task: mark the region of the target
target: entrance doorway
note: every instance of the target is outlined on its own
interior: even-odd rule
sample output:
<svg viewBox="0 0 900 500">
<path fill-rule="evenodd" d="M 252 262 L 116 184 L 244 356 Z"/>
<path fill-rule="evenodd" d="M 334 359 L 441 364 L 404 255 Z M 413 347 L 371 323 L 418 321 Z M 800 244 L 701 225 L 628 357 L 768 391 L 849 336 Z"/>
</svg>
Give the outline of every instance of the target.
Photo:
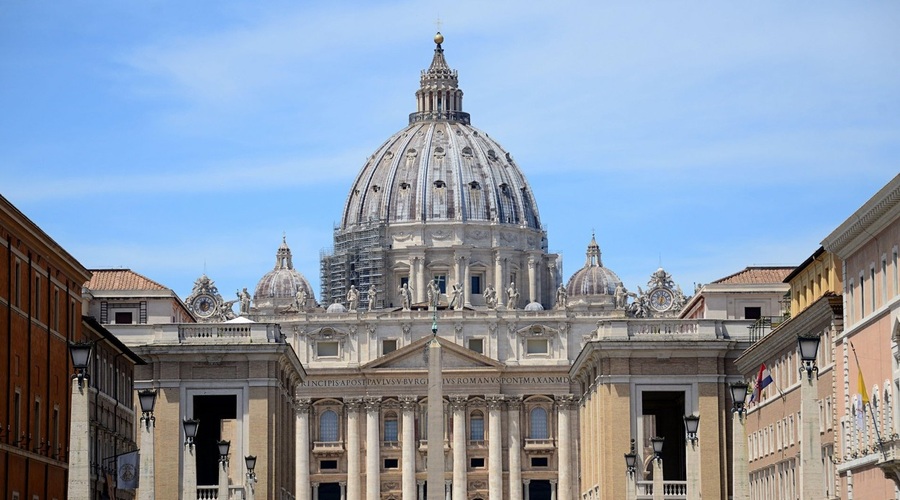
<svg viewBox="0 0 900 500">
<path fill-rule="evenodd" d="M 318 500 L 341 500 L 340 489 L 340 485 L 337 483 L 320 483 L 318 489 Z"/>
<path fill-rule="evenodd" d="M 529 483 L 528 490 L 529 500 L 551 500 L 551 485 L 549 480 L 531 480 Z"/>
</svg>

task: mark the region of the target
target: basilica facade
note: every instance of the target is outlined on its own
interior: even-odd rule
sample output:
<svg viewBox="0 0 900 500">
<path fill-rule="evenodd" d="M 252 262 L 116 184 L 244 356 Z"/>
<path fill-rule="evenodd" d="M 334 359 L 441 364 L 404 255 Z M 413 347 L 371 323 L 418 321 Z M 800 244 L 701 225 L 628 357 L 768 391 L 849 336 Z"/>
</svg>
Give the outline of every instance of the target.
<svg viewBox="0 0 900 500">
<path fill-rule="evenodd" d="M 227 491 L 230 498 L 294 498 L 302 500 L 475 499 L 725 498 L 731 495 L 731 422 L 727 383 L 739 379 L 732 360 L 749 345 L 749 329 L 760 316 L 778 316 L 785 275 L 752 268 L 685 294 L 672 275 L 662 268 L 647 271 L 648 281 L 631 291 L 604 262 L 596 237 L 587 238 L 584 264 L 565 280 L 559 256 L 551 253 L 534 194 L 518 163 L 494 138 L 471 125 L 456 74 L 445 60 L 442 35 L 436 35 L 431 64 L 421 75 L 408 125 L 388 138 L 366 161 L 349 191 L 331 251 L 322 255 L 318 294 L 294 264 L 287 237 L 274 250 L 274 266 L 231 300 L 222 297 L 211 278 L 203 274 L 183 303 L 176 295 L 124 290 L 89 290 L 95 312 L 137 307 L 133 323 L 106 325 L 150 362 L 135 374 L 135 387 L 160 392 L 157 425 L 166 431 L 140 438 L 157 453 L 156 465 L 167 472 L 150 479 L 158 496 L 192 498 Z M 229 470 L 215 474 L 216 440 L 229 440 L 233 456 L 255 455 L 255 470 L 233 459 Z M 180 423 L 199 416 L 203 430 L 196 453 L 184 446 Z M 698 433 L 686 432 L 685 419 L 702 419 Z M 665 439 L 663 451 L 653 452 L 653 438 Z M 637 465 L 626 467 L 626 452 L 637 458 Z M 140 311 L 163 311 L 151 319 Z"/>
</svg>

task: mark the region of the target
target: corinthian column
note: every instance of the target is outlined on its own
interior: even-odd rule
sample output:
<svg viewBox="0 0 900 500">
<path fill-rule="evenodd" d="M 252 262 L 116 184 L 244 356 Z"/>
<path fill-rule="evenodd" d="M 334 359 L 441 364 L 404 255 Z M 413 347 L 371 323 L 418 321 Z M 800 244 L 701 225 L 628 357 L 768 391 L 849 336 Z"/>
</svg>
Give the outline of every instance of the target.
<svg viewBox="0 0 900 500">
<path fill-rule="evenodd" d="M 379 425 L 380 397 L 367 397 L 365 400 L 366 418 L 366 500 L 380 500 L 380 445 L 379 440 L 380 434 Z"/>
<path fill-rule="evenodd" d="M 508 423 L 509 485 L 510 498 L 517 499 L 522 498 L 521 454 L 521 440 L 520 413 L 522 401 L 522 396 L 506 397 L 507 407 Z"/>
<path fill-rule="evenodd" d="M 349 499 L 361 499 L 360 466 L 359 411 L 362 401 L 358 398 L 349 398 L 345 400 L 345 404 L 347 419 L 347 438 L 346 438 L 348 458 L 347 473 L 347 494 Z"/>
<path fill-rule="evenodd" d="M 570 420 L 570 410 L 574 404 L 574 396 L 570 395 L 562 395 L 556 397 L 558 412 L 558 416 L 557 420 L 558 424 L 558 475 L 559 481 L 557 495 L 557 500 L 571 500 L 572 496 L 572 475 L 571 466 L 573 462 L 570 431 L 571 427 Z"/>
<path fill-rule="evenodd" d="M 504 264 L 505 260 L 498 250 L 495 254 L 495 271 L 494 275 L 495 279 L 495 286 L 497 293 L 497 306 L 500 307 L 505 303 L 504 298 L 504 292 L 505 288 L 504 279 L 505 279 Z"/>
<path fill-rule="evenodd" d="M 453 439 L 452 443 L 453 457 L 452 500 L 466 500 L 467 471 L 466 454 L 466 408 L 468 396 L 464 395 L 453 395 L 449 397 L 450 401 L 450 406 L 453 416 Z"/>
<path fill-rule="evenodd" d="M 536 260 L 534 255 L 530 255 L 527 262 L 528 266 L 529 294 L 529 303 L 537 301 L 537 295 Z"/>
<path fill-rule="evenodd" d="M 488 483 L 489 489 L 489 500 L 502 500 L 502 450 L 501 419 L 503 396 L 500 395 L 485 396 L 488 406 L 489 440 L 488 467 L 489 479 Z"/>
<path fill-rule="evenodd" d="M 311 399 L 298 399 L 295 404 L 296 422 L 296 453 L 295 476 L 296 483 L 295 490 L 297 500 L 310 500 L 310 478 L 309 474 L 310 470 L 309 463 L 310 442 L 309 423 L 309 414 L 311 407 Z"/>
<path fill-rule="evenodd" d="M 417 400 L 415 396 L 401 396 L 400 400 L 402 415 L 401 459 L 402 467 L 402 471 L 401 488 L 403 500 L 416 500 L 416 482 L 415 451 L 416 445 L 415 440 L 414 413 L 417 406 Z"/>
</svg>

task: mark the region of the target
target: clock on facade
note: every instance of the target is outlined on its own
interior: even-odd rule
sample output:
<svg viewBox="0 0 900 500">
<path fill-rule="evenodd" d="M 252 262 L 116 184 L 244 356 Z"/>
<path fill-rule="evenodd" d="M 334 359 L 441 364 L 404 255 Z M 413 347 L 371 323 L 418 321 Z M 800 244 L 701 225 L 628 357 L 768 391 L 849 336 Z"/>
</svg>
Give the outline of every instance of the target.
<svg viewBox="0 0 900 500">
<path fill-rule="evenodd" d="M 667 311 L 673 306 L 674 300 L 674 294 L 669 290 L 665 288 L 657 288 L 649 292 L 649 297 L 650 307 L 659 312 Z"/>
<path fill-rule="evenodd" d="M 201 294 L 194 298 L 192 305 L 194 312 L 199 316 L 203 318 L 207 318 L 211 316 L 215 313 L 217 306 L 215 298 L 206 294 Z"/>
</svg>

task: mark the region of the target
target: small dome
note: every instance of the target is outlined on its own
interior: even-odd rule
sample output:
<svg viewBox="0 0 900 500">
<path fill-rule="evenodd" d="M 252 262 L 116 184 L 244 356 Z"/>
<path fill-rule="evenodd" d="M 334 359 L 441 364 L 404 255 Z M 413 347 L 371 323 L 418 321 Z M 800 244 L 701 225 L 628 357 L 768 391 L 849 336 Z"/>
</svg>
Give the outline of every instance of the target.
<svg viewBox="0 0 900 500">
<path fill-rule="evenodd" d="M 346 308 L 341 303 L 337 302 L 334 303 L 330 305 L 329 305 L 326 311 L 326 313 L 332 314 L 335 313 L 344 313 L 346 312 Z"/>
<path fill-rule="evenodd" d="M 611 270 L 602 266 L 600 249 L 593 235 L 586 252 L 587 256 L 585 266 L 579 270 L 569 279 L 567 287 L 569 295 L 576 296 L 614 295 L 616 286 L 622 283 L 618 276 Z"/>
<path fill-rule="evenodd" d="M 290 305 L 295 301 L 298 291 L 304 290 L 308 298 L 314 298 L 312 287 L 303 275 L 293 268 L 291 251 L 286 243 L 285 237 L 277 250 L 275 267 L 261 278 L 256 286 L 253 298 L 255 304 L 258 309 L 272 308 Z"/>
<path fill-rule="evenodd" d="M 540 303 L 536 302 L 532 302 L 528 304 L 527 304 L 524 309 L 526 311 L 543 311 L 544 307 Z"/>
</svg>

